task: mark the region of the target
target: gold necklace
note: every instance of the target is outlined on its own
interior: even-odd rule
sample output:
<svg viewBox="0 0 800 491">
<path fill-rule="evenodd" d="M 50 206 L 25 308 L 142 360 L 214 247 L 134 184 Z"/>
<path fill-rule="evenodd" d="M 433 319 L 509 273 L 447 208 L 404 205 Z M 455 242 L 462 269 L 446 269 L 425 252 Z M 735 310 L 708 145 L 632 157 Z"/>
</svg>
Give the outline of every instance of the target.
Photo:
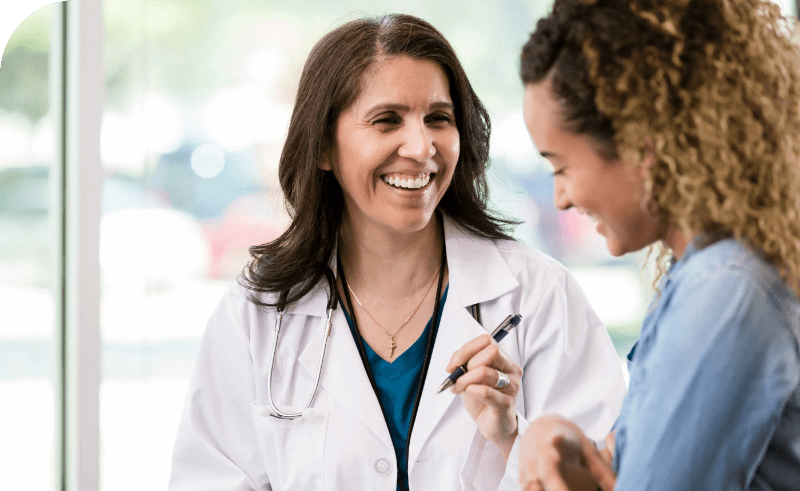
<svg viewBox="0 0 800 491">
<path fill-rule="evenodd" d="M 435 275 L 422 299 L 412 313 L 394 333 L 395 334 L 390 334 L 369 312 L 360 301 L 357 296 L 347 282 L 346 286 L 357 302 L 364 311 L 386 335 L 390 337 L 390 341 L 387 346 L 390 351 L 389 356 L 390 360 L 393 356 L 393 352 L 396 346 L 394 339 L 394 337 L 409 321 L 416 313 L 419 309 L 429 293 L 438 275 Z"/>
</svg>

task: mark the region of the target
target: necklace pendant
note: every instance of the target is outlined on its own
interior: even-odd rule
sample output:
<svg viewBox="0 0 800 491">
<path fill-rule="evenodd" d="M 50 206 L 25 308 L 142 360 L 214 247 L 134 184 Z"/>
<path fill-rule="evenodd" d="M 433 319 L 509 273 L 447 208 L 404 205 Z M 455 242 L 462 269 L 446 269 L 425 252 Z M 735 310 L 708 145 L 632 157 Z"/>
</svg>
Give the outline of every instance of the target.
<svg viewBox="0 0 800 491">
<path fill-rule="evenodd" d="M 392 358 L 393 356 L 393 352 L 396 346 L 392 337 L 391 339 L 390 337 L 390 342 L 388 346 L 388 347 L 390 350 L 389 358 Z"/>
</svg>

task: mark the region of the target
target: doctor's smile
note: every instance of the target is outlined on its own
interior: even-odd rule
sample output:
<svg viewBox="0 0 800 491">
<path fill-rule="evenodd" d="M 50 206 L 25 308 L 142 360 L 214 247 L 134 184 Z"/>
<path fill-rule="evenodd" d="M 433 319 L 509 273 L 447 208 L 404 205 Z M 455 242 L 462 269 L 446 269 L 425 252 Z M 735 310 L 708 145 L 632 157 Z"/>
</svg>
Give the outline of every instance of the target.
<svg viewBox="0 0 800 491">
<path fill-rule="evenodd" d="M 420 174 L 416 175 L 409 173 L 391 173 L 393 174 L 380 176 L 382 180 L 389 185 L 398 189 L 413 190 L 419 190 L 426 187 L 432 177 L 436 175 L 432 173 Z"/>
</svg>

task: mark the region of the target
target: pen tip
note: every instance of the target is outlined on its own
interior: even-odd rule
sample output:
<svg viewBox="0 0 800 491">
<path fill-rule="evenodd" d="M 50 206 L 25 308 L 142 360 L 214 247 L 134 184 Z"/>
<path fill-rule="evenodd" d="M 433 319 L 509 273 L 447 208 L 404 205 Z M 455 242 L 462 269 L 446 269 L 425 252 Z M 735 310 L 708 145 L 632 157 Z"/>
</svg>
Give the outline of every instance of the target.
<svg viewBox="0 0 800 491">
<path fill-rule="evenodd" d="M 518 314 L 515 314 L 510 320 L 509 322 L 511 325 L 516 327 L 520 322 L 522 317 Z"/>
</svg>

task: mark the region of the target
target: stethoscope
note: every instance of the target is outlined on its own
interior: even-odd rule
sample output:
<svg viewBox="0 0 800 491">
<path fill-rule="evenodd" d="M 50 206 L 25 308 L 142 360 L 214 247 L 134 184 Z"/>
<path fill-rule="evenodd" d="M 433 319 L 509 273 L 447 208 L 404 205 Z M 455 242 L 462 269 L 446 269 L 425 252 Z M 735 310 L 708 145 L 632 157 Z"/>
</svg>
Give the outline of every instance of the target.
<svg viewBox="0 0 800 491">
<path fill-rule="evenodd" d="M 295 413 L 290 413 L 284 412 L 277 408 L 273 400 L 272 391 L 272 379 L 274 364 L 278 346 L 283 314 L 285 308 L 288 291 L 281 294 L 279 298 L 275 328 L 275 336 L 270 364 L 267 389 L 269 404 L 271 408 L 271 416 L 280 419 L 295 419 L 303 416 L 304 411 L 311 407 L 319 386 L 327 342 L 331 332 L 332 320 L 332 315 L 338 304 L 338 292 L 335 278 L 329 266 L 325 272 L 330 291 L 328 295 L 328 302 L 326 312 L 326 327 L 322 343 L 322 349 L 320 354 L 318 371 L 313 390 L 303 410 Z"/>
</svg>

